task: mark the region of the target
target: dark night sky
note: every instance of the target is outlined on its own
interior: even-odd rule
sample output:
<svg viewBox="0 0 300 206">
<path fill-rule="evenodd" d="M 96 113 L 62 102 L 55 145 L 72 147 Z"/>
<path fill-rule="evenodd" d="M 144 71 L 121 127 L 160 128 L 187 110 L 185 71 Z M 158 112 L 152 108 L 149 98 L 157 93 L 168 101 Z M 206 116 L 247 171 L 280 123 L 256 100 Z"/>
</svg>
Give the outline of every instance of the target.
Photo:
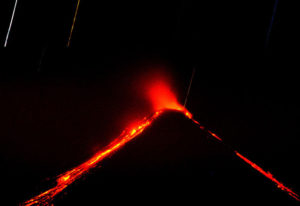
<svg viewBox="0 0 300 206">
<path fill-rule="evenodd" d="M 297 75 L 299 48 L 297 8 L 293 3 L 280 0 L 268 49 L 263 49 L 274 1 L 147 1 L 94 1 L 82 0 L 70 49 L 66 45 L 76 1 L 51 2 L 19 0 L 8 48 L 0 48 L 0 137 L 1 185 L 6 191 L 0 195 L 4 205 L 16 205 L 38 193 L 52 184 L 51 178 L 81 163 L 119 134 L 129 121 L 140 118 L 149 113 L 149 103 L 136 93 L 139 87 L 136 78 L 153 69 L 164 68 L 171 76 L 179 101 L 183 102 L 193 66 L 196 71 L 187 107 L 199 121 L 218 134 L 228 143 L 262 167 L 270 171 L 282 182 L 300 192 L 299 168 L 299 120 L 300 112 L 298 96 L 299 81 Z M 201 204 L 205 201 L 242 204 L 261 201 L 272 205 L 279 202 L 285 205 L 292 205 L 296 202 L 255 171 L 236 158 L 221 145 L 209 139 L 180 114 L 170 113 L 163 116 L 135 141 L 131 142 L 84 178 L 71 186 L 55 200 L 56 205 L 94 205 L 119 202 L 133 204 L 156 203 L 173 204 L 179 202 L 186 205 Z M 1 0 L 0 42 L 4 41 L 13 5 L 12 0 Z"/>
</svg>

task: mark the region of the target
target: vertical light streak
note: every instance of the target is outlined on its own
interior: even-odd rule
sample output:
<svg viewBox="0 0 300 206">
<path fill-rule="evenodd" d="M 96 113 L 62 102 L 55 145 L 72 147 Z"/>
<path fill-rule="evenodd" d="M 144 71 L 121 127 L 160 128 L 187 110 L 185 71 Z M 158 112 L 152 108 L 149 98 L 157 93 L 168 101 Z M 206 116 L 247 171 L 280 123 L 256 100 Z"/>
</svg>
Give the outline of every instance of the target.
<svg viewBox="0 0 300 206">
<path fill-rule="evenodd" d="M 267 47 L 268 47 L 271 34 L 272 28 L 274 23 L 275 17 L 276 14 L 279 1 L 280 0 L 275 0 L 274 6 L 273 9 L 272 17 L 271 18 L 269 27 L 267 33 L 265 44 L 265 49 L 267 49 Z"/>
<path fill-rule="evenodd" d="M 71 28 L 70 33 L 68 40 L 67 47 L 69 48 L 73 32 L 77 16 L 79 8 L 80 2 L 80 0 L 78 0 L 74 16 L 73 21 Z"/>
<path fill-rule="evenodd" d="M 189 85 L 186 96 L 184 103 L 184 105 L 182 106 L 186 107 L 187 100 L 189 95 L 192 83 L 195 73 L 195 68 L 193 68 L 193 70 Z"/>
<path fill-rule="evenodd" d="M 18 0 L 15 0 L 15 2 L 12 15 L 11 18 L 9 26 L 6 37 L 4 45 L 4 47 L 7 47 L 7 44 L 11 29 L 15 14 L 15 11 L 17 6 Z"/>
</svg>

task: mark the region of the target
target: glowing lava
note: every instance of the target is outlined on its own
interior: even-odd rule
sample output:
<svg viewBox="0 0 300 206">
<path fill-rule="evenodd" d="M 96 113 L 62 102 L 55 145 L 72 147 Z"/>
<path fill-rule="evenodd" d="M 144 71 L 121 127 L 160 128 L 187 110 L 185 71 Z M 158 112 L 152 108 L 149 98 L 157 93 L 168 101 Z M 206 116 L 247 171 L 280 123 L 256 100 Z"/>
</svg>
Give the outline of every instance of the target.
<svg viewBox="0 0 300 206">
<path fill-rule="evenodd" d="M 64 173 L 58 176 L 56 186 L 27 201 L 23 204 L 27 206 L 34 205 L 49 205 L 55 195 L 56 195 L 66 188 L 69 185 L 86 173 L 92 168 L 96 166 L 99 162 L 113 153 L 119 149 L 123 146 L 128 142 L 143 132 L 163 111 L 156 111 L 152 116 L 146 117 L 140 122 L 133 127 L 124 130 L 118 138 L 117 138 L 105 148 L 97 153 L 91 158 L 87 161 L 71 170 Z"/>
<path fill-rule="evenodd" d="M 286 192 L 292 197 L 299 201 L 300 201 L 299 196 L 298 194 L 297 194 L 287 187 L 283 185 L 284 184 L 280 182 L 276 179 L 275 179 L 271 173 L 267 171 L 267 172 L 265 171 L 260 167 L 256 164 L 251 161 L 239 153 L 240 152 L 235 151 L 235 154 L 244 161 L 248 164 L 250 165 L 256 170 L 275 183 L 279 189 Z"/>
<path fill-rule="evenodd" d="M 269 179 L 277 185 L 277 187 L 283 191 L 287 192 L 289 195 L 298 201 L 300 201 L 299 196 L 298 194 L 297 194 L 287 187 L 283 185 L 284 184 L 280 182 L 269 172 L 267 172 L 260 167 L 256 164 L 245 157 L 238 152 L 237 151 L 233 151 L 238 157 L 246 163 L 248 164 L 263 175 Z M 222 139 L 214 133 L 207 129 L 203 126 L 197 121 L 193 119 L 191 119 L 194 123 L 198 125 L 200 129 L 204 131 L 209 134 L 210 134 L 210 137 L 212 137 L 225 145 Z"/>
<path fill-rule="evenodd" d="M 92 168 L 96 166 L 99 162 L 119 149 L 123 146 L 129 141 L 133 139 L 144 131 L 165 109 L 169 109 L 179 111 L 184 113 L 187 117 L 191 119 L 192 117 L 191 113 L 187 111 L 184 107 L 179 104 L 175 96 L 171 90 L 165 82 L 166 81 L 160 80 L 162 81 L 156 81 L 155 83 L 148 86 L 148 96 L 153 104 L 155 111 L 151 116 L 145 118 L 134 126 L 128 129 L 125 129 L 118 138 L 117 138 L 105 148 L 100 151 L 87 161 L 71 170 L 64 173 L 58 176 L 56 186 L 29 200 L 23 204 L 27 206 L 34 205 L 48 205 L 56 195 L 66 188 L 69 185 L 86 173 Z"/>
<path fill-rule="evenodd" d="M 188 110 L 178 103 L 177 99 L 168 86 L 164 81 L 157 81 L 150 86 L 148 92 L 148 96 L 153 104 L 155 111 L 153 114 L 148 117 L 146 117 L 135 125 L 131 127 L 124 130 L 118 138 L 117 138 L 106 147 L 102 150 L 97 153 L 91 158 L 85 162 L 78 166 L 58 176 L 56 186 L 38 195 L 22 204 L 27 206 L 36 205 L 42 206 L 49 205 L 55 196 L 62 191 L 68 186 L 85 174 L 92 168 L 94 168 L 97 164 L 110 155 L 122 147 L 128 142 L 136 137 L 143 132 L 146 128 L 150 126 L 152 122 L 160 116 L 164 111 L 169 110 L 173 110 L 178 111 L 182 113 L 188 118 L 192 120 L 199 128 L 207 133 L 212 137 L 218 141 L 223 143 L 222 139 L 214 133 L 207 129 L 203 126 L 197 121 L 193 119 L 192 114 Z M 273 177 L 271 173 L 265 171 L 254 163 L 249 160 L 236 151 L 234 151 L 236 155 L 262 174 L 277 184 L 278 188 L 282 190 L 287 192 L 292 197 L 299 201 L 299 196 L 290 189 L 286 187 L 281 183 Z"/>
</svg>

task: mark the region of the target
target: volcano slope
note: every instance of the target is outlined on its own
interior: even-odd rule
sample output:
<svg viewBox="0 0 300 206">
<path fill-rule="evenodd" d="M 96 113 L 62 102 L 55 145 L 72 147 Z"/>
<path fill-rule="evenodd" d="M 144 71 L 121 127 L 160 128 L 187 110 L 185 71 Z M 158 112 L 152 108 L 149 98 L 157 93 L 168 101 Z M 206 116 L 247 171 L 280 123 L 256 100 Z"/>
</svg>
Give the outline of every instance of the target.
<svg viewBox="0 0 300 206">
<path fill-rule="evenodd" d="M 168 111 L 159 118 L 139 136 L 110 157 L 104 160 L 99 167 L 94 169 L 85 177 L 70 187 L 62 194 L 58 195 L 54 201 L 54 205 L 87 205 L 110 204 L 128 204 L 132 205 L 149 204 L 200 204 L 207 201 L 211 206 L 221 203 L 242 204 L 246 202 L 275 204 L 276 203 L 297 204 L 290 197 L 275 188 L 272 183 L 238 159 L 232 152 L 232 150 L 207 135 L 182 114 L 174 111 Z"/>
</svg>

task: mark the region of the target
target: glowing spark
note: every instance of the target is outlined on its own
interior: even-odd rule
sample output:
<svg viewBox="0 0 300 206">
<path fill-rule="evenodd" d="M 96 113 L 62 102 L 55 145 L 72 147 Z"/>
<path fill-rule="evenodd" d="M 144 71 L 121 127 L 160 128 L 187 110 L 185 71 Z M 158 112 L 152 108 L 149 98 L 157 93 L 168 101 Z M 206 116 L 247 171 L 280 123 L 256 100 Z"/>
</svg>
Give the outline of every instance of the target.
<svg viewBox="0 0 300 206">
<path fill-rule="evenodd" d="M 212 136 L 218 140 L 221 141 L 223 140 L 214 133 L 208 130 L 208 131 L 211 135 Z"/>
<path fill-rule="evenodd" d="M 68 40 L 67 47 L 71 46 L 70 45 L 71 40 L 75 24 L 79 8 L 80 2 L 80 0 L 78 0 L 75 12 L 73 19 L 73 21 L 70 32 L 69 39 Z"/>
<path fill-rule="evenodd" d="M 7 45 L 8 40 L 10 33 L 11 29 L 15 14 L 15 11 L 17 6 L 18 0 L 15 0 L 15 2 L 12 15 L 9 26 L 5 41 L 4 46 L 5 48 Z"/>
</svg>

